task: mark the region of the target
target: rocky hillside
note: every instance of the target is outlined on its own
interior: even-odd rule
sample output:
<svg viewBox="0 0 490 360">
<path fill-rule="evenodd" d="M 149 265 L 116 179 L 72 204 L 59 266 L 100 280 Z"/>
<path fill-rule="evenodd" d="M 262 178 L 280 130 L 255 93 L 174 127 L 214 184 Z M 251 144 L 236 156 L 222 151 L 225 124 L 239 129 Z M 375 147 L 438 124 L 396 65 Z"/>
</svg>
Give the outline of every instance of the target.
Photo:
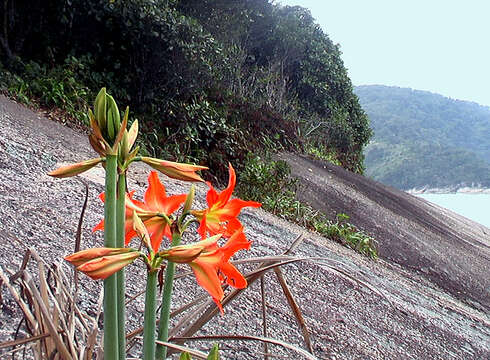
<svg viewBox="0 0 490 360">
<path fill-rule="evenodd" d="M 312 335 L 312 350 L 319 359 L 482 359 L 490 357 L 490 328 L 488 286 L 490 231 L 455 215 L 380 185 L 368 191 L 361 178 L 345 176 L 336 169 L 288 155 L 296 172 L 311 182 L 310 189 L 320 203 L 331 206 L 332 213 L 344 211 L 379 240 L 381 260 L 373 261 L 337 244 L 285 222 L 260 210 L 245 212 L 242 217 L 249 238 L 254 241 L 251 251 L 244 256 L 280 254 L 302 233 L 306 238 L 294 253 L 301 256 L 317 256 L 325 259 L 321 266 L 308 262 L 292 264 L 284 268 L 285 277 L 304 312 L 306 324 Z M 3 271 L 18 269 L 25 246 L 33 247 L 47 262 L 57 262 L 72 249 L 80 210 L 84 195 L 83 182 L 89 185 L 89 202 L 83 230 L 83 248 L 101 243 L 100 235 L 93 236 L 90 229 L 102 217 L 102 209 L 96 197 L 102 188 L 102 169 L 98 168 L 79 178 L 63 180 L 49 178 L 45 173 L 63 163 L 88 158 L 88 142 L 86 136 L 44 118 L 0 96 L 0 265 Z M 261 333 L 260 290 L 256 283 L 225 309 L 225 315 L 212 319 L 200 334 L 224 333 L 257 335 Z M 273 273 L 266 276 L 269 336 L 286 340 L 304 348 L 304 342 Z M 19 311 L 5 288 L 1 286 L 0 341 L 11 339 L 19 322 Z M 253 343 L 243 344 L 230 342 L 221 346 L 224 359 L 258 359 L 263 345 Z M 84 281 L 82 285 L 83 296 L 79 296 L 80 306 L 90 313 L 96 305 L 97 283 Z M 136 190 L 137 197 L 142 195 L 148 168 L 136 167 L 132 172 L 129 187 Z M 136 295 L 143 286 L 143 273 L 137 267 L 130 267 L 127 275 L 130 280 L 128 296 Z M 176 302 L 195 298 L 200 289 L 189 291 L 194 282 L 189 280 L 176 288 Z M 129 331 L 139 325 L 143 303 L 136 301 L 131 307 Z M 182 192 L 187 185 L 165 179 L 169 193 Z M 343 276 L 334 269 L 369 284 L 368 288 Z M 269 351 L 291 358 L 292 354 L 274 347 Z M 457 286 L 443 286 L 446 279 L 461 284 Z M 0 357 L 12 349 L 0 349 Z M 26 336 L 22 326 L 20 336 Z"/>
</svg>

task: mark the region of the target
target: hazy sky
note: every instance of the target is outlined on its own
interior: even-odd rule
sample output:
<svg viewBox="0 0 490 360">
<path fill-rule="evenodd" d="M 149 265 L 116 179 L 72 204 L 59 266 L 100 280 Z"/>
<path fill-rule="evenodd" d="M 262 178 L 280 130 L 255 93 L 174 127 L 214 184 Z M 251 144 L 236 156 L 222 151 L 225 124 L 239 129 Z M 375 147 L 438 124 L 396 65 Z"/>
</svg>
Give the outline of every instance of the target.
<svg viewBox="0 0 490 360">
<path fill-rule="evenodd" d="M 453 98 L 473 101 L 490 107 L 490 0 L 277 0 L 284 5 L 299 5 L 310 9 L 314 17 L 333 42 L 341 45 L 342 57 L 354 85 L 373 84 L 393 85 L 434 92 Z"/>
</svg>

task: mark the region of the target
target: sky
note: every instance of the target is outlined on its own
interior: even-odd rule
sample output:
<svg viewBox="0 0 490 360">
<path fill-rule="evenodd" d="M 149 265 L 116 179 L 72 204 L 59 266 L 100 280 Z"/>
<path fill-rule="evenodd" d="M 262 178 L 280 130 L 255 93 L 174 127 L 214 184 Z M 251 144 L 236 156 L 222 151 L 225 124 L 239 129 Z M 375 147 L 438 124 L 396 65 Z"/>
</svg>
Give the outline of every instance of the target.
<svg viewBox="0 0 490 360">
<path fill-rule="evenodd" d="M 341 46 L 342 58 L 354 85 L 378 84 L 403 87 L 434 92 L 455 99 L 474 101 L 482 105 L 490 106 L 490 0 L 279 0 L 275 2 L 285 5 L 299 5 L 309 9 L 314 17 L 333 42 Z"/>
</svg>

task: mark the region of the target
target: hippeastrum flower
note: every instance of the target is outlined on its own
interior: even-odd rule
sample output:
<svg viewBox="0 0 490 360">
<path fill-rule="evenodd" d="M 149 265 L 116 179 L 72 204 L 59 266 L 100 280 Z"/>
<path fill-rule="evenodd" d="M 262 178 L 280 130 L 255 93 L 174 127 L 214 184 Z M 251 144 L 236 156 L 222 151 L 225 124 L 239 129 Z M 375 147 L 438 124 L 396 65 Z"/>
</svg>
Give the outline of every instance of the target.
<svg viewBox="0 0 490 360">
<path fill-rule="evenodd" d="M 215 189 L 208 181 L 209 190 L 206 197 L 208 208 L 203 210 L 192 211 L 192 214 L 200 221 L 200 225 L 198 231 L 202 238 L 206 238 L 207 233 L 212 235 L 221 233 L 225 237 L 229 237 L 243 226 L 237 218 L 242 208 L 247 207 L 260 207 L 261 203 L 250 201 L 245 201 L 237 198 L 230 199 L 236 183 L 236 177 L 235 172 L 231 164 L 229 164 L 229 180 L 228 187 L 219 193 Z"/>
<path fill-rule="evenodd" d="M 173 247 L 158 254 L 170 261 L 181 263 L 188 263 L 191 267 L 196 277 L 198 284 L 202 287 L 210 294 L 222 313 L 223 309 L 221 304 L 224 294 L 222 287 L 224 283 L 236 288 L 245 288 L 247 285 L 247 281 L 234 265 L 229 262 L 230 258 L 238 251 L 242 249 L 249 249 L 251 244 L 246 238 L 242 227 L 234 233 L 222 247 L 218 246 L 217 241 L 221 236 L 217 235 L 194 244 Z"/>
<path fill-rule="evenodd" d="M 106 160 L 103 158 L 97 158 L 93 159 L 87 160 L 74 164 L 71 164 L 57 169 L 50 172 L 47 175 L 60 178 L 75 176 L 89 170 L 89 169 Z"/>
<path fill-rule="evenodd" d="M 197 171 L 208 169 L 207 167 L 203 166 L 187 164 L 180 163 L 162 160 L 154 158 L 146 157 L 141 157 L 141 161 L 171 178 L 179 180 L 188 181 L 194 181 L 205 182 L 196 172 Z"/>
<path fill-rule="evenodd" d="M 177 210 L 186 199 L 187 194 L 175 195 L 167 197 L 165 187 L 161 183 L 156 172 L 152 171 L 148 178 L 149 185 L 144 195 L 144 202 L 139 201 L 132 198 L 133 193 L 127 194 L 126 201 L 125 242 L 126 246 L 132 238 L 138 234 L 134 229 L 133 211 L 141 218 L 149 233 L 151 242 L 151 246 L 154 252 L 158 252 L 161 243 L 164 236 L 171 238 L 172 234 L 170 228 L 172 221 L 169 216 Z M 104 229 L 104 221 L 101 221 L 92 231 Z M 105 200 L 102 194 L 101 199 Z"/>
<path fill-rule="evenodd" d="M 76 269 L 83 272 L 94 280 L 105 279 L 131 263 L 136 259 L 142 255 L 139 252 L 129 248 L 93 248 L 77 252 L 66 257 L 65 260 L 76 266 Z"/>
</svg>

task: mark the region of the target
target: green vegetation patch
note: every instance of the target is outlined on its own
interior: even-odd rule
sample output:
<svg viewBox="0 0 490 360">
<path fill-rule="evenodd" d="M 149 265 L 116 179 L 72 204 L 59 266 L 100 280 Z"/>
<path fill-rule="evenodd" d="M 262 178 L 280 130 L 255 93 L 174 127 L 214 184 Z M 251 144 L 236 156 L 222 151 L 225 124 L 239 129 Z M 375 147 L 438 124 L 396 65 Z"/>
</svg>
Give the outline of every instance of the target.
<svg viewBox="0 0 490 360">
<path fill-rule="evenodd" d="M 375 134 L 373 140 L 366 148 L 366 174 L 379 181 L 405 190 L 425 187 L 438 188 L 464 186 L 490 187 L 490 141 L 488 137 L 490 130 L 490 108 L 470 102 L 450 99 L 433 93 L 402 88 L 372 85 L 356 87 L 356 91 L 364 108 L 369 115 Z"/>
<path fill-rule="evenodd" d="M 296 199 L 296 192 L 299 185 L 297 181 L 290 176 L 290 166 L 283 160 L 271 160 L 270 158 L 249 154 L 245 168 L 239 175 L 238 192 L 240 197 L 262 202 L 264 209 L 285 219 L 305 227 L 353 249 L 373 259 L 377 259 L 377 252 L 374 239 L 349 222 L 349 216 L 345 214 L 338 214 L 336 221 L 329 220 L 326 215 L 316 210 L 309 205 Z"/>
<path fill-rule="evenodd" d="M 223 182 L 226 178 L 226 164 L 231 161 L 238 169 L 244 165 L 245 156 L 249 151 L 285 149 L 316 154 L 328 154 L 347 169 L 363 172 L 363 149 L 371 135 L 367 116 L 361 108 L 341 58 L 339 46 L 334 44 L 315 21 L 306 8 L 277 5 L 265 0 L 239 2 L 202 0 L 198 1 L 152 0 L 122 1 L 92 0 L 76 0 L 44 3 L 21 0 L 6 3 L 6 16 L 0 18 L 0 58 L 2 62 L 2 86 L 23 102 L 36 101 L 42 106 L 62 108 L 77 122 L 82 122 L 86 103 L 102 86 L 128 106 L 140 121 L 146 152 L 173 160 L 198 162 L 216 170 L 215 176 Z"/>
</svg>

